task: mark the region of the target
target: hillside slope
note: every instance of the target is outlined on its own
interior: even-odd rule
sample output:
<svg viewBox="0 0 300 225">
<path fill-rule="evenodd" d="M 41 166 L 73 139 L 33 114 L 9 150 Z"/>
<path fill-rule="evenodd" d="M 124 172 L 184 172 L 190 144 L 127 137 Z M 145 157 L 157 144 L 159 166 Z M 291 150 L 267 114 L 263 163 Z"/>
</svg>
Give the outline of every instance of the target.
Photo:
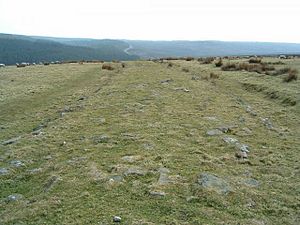
<svg viewBox="0 0 300 225">
<path fill-rule="evenodd" d="M 119 41 L 97 40 L 96 43 L 90 40 L 91 44 L 82 44 L 76 45 L 76 41 L 68 42 L 70 41 L 58 41 L 58 40 L 24 36 L 0 34 L 0 62 L 9 65 L 22 62 L 32 62 L 64 60 L 102 60 L 106 61 L 117 60 L 133 60 L 138 58 L 137 56 L 129 55 L 123 51 L 128 47 L 128 44 Z"/>
<path fill-rule="evenodd" d="M 173 56 L 174 57 L 182 57 L 191 56 L 195 57 L 208 56 L 217 56 L 240 55 L 267 55 L 290 54 L 300 54 L 300 44 L 278 43 L 256 42 L 233 42 L 211 41 L 125 41 L 132 46 L 131 53 L 139 56 L 143 58 L 152 58 Z"/>
<path fill-rule="evenodd" d="M 195 61 L 137 61 L 121 63 L 110 63 L 114 70 L 101 70 L 102 64 L 70 64 L 17 68 L 13 66 L 0 69 L 0 224 L 113 224 L 113 216 L 121 216 L 121 224 L 191 224 L 292 225 L 299 224 L 300 181 L 299 172 L 300 151 L 299 146 L 300 127 L 299 90 L 300 81 L 282 82 L 283 75 L 273 76 L 244 71 L 240 72 L 222 71 L 213 64 L 205 65 Z M 285 65 L 300 70 L 300 58 L 283 61 Z M 287 105 L 283 98 L 295 99 L 295 104 Z M 265 62 L 279 60 L 265 58 Z M 220 76 L 210 76 L 211 72 Z M 275 65 L 277 69 L 283 65 Z M 277 99 L 272 93 L 277 93 Z"/>
</svg>

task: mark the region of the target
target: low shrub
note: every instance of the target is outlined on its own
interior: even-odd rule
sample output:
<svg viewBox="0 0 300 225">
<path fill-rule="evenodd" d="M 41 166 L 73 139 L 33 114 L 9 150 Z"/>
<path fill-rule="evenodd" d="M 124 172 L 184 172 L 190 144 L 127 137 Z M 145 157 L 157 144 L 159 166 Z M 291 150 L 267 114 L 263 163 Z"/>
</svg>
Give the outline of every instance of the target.
<svg viewBox="0 0 300 225">
<path fill-rule="evenodd" d="M 204 64 L 210 64 L 214 61 L 214 57 L 206 57 L 208 58 L 204 58 L 202 62 Z"/>
<path fill-rule="evenodd" d="M 223 63 L 222 59 L 218 59 L 220 60 L 216 62 L 215 65 L 216 67 L 220 67 L 224 64 Z"/>
<path fill-rule="evenodd" d="M 249 63 L 261 63 L 262 61 L 262 59 L 260 58 L 251 58 L 250 60 L 249 58 Z"/>
<path fill-rule="evenodd" d="M 219 77 L 219 75 L 215 73 L 211 72 L 210 74 L 210 78 L 213 79 L 218 79 Z"/>
<path fill-rule="evenodd" d="M 297 77 L 298 72 L 299 71 L 295 69 L 291 69 L 288 73 L 288 75 L 283 78 L 284 83 L 285 82 L 289 82 L 295 80 L 297 80 L 298 76 Z"/>
<path fill-rule="evenodd" d="M 110 70 L 110 71 L 115 69 L 111 66 L 107 64 L 103 64 L 102 67 L 102 69 Z"/>
</svg>

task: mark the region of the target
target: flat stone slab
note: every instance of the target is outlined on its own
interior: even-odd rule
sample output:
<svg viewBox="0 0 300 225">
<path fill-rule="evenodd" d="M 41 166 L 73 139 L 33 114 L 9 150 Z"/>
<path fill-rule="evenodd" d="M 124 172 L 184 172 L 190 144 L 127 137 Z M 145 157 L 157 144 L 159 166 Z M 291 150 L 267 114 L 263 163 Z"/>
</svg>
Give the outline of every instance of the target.
<svg viewBox="0 0 300 225">
<path fill-rule="evenodd" d="M 214 130 L 210 130 L 205 133 L 209 136 L 216 136 L 224 134 L 223 133 L 221 130 L 217 129 L 212 129 Z"/>
<path fill-rule="evenodd" d="M 201 173 L 198 178 L 197 183 L 202 187 L 209 190 L 212 190 L 220 194 L 227 194 L 232 191 L 232 189 L 228 183 L 224 180 L 212 174 L 208 173 Z"/>
<path fill-rule="evenodd" d="M 4 145 L 9 145 L 15 143 L 21 139 L 21 136 L 13 138 L 12 138 L 1 143 Z"/>
<path fill-rule="evenodd" d="M 147 174 L 147 171 L 141 168 L 137 167 L 130 167 L 132 168 L 128 168 L 124 173 L 125 176 L 131 176 L 129 175 L 138 176 L 143 176 Z"/>
</svg>

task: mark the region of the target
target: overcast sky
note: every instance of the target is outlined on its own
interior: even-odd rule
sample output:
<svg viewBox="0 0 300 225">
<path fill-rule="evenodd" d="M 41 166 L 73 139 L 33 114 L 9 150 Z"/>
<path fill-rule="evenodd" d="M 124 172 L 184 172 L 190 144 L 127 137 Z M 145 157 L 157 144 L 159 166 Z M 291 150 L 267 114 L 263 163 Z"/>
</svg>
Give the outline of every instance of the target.
<svg viewBox="0 0 300 225">
<path fill-rule="evenodd" d="M 33 35 L 67 37 L 106 38 L 121 39 L 157 40 L 216 40 L 288 42 L 300 43 L 300 0 L 84 0 L 80 1 L 72 0 L 0 0 L 0 33 L 7 33 Z"/>
</svg>

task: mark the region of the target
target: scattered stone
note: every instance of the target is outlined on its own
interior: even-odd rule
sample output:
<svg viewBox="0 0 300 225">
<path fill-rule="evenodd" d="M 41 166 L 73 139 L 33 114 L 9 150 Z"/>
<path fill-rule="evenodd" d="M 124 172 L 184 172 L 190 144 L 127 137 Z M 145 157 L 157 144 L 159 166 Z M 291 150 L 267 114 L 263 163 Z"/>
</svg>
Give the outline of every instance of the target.
<svg viewBox="0 0 300 225">
<path fill-rule="evenodd" d="M 262 123 L 269 129 L 272 130 L 270 129 L 274 129 L 273 125 L 269 118 L 261 118 Z"/>
<path fill-rule="evenodd" d="M 59 176 L 53 175 L 47 182 L 44 186 L 44 188 L 43 186 L 45 192 L 48 192 L 57 182 L 61 180 L 61 178 Z"/>
<path fill-rule="evenodd" d="M 133 155 L 131 156 L 126 156 L 122 157 L 122 160 L 128 162 L 128 163 L 132 163 L 137 161 L 142 160 L 142 156 L 138 155 Z"/>
<path fill-rule="evenodd" d="M 154 149 L 154 145 L 150 143 L 144 143 L 143 146 L 145 150 L 150 150 Z"/>
<path fill-rule="evenodd" d="M 124 172 L 124 175 L 127 176 L 133 175 L 134 176 L 143 176 L 147 174 L 147 171 L 142 169 L 138 167 L 132 167 L 130 168 Z"/>
<path fill-rule="evenodd" d="M 176 88 L 173 90 L 178 91 L 190 92 L 191 91 L 185 88 Z"/>
<path fill-rule="evenodd" d="M 207 116 L 209 117 L 204 117 L 204 119 L 211 121 L 219 121 L 216 117 L 212 116 Z"/>
<path fill-rule="evenodd" d="M 99 136 L 95 136 L 93 139 L 95 144 L 104 143 L 108 143 L 110 138 L 108 137 L 110 136 L 105 135 L 101 135 Z"/>
<path fill-rule="evenodd" d="M 95 181 L 96 181 L 96 182 L 105 180 L 107 177 L 105 173 L 101 171 L 97 168 L 97 164 L 96 163 L 92 163 L 90 166 L 89 176 Z"/>
<path fill-rule="evenodd" d="M 109 178 L 110 183 L 111 182 L 115 182 L 119 183 L 123 181 L 124 177 L 123 179 L 123 176 L 119 175 L 114 175 L 110 177 Z"/>
<path fill-rule="evenodd" d="M 13 160 L 9 163 L 14 167 L 19 167 L 24 166 L 26 165 L 22 162 L 18 160 Z"/>
<path fill-rule="evenodd" d="M 0 168 L 0 175 L 7 175 L 9 172 L 7 168 Z"/>
<path fill-rule="evenodd" d="M 248 145 L 244 144 L 239 144 L 239 142 L 236 146 L 240 151 L 248 153 L 250 152 L 250 149 Z"/>
<path fill-rule="evenodd" d="M 223 133 L 221 130 L 217 129 L 212 129 L 214 130 L 210 130 L 205 133 L 209 136 L 213 136 L 222 135 Z"/>
<path fill-rule="evenodd" d="M 105 124 L 106 120 L 106 119 L 101 117 L 101 118 L 98 119 L 98 121 L 100 125 Z"/>
<path fill-rule="evenodd" d="M 168 174 L 170 173 L 169 169 L 165 168 L 164 169 L 163 167 L 159 169 L 160 176 L 158 180 L 158 184 L 161 185 L 165 185 L 171 182 L 170 181 Z"/>
<path fill-rule="evenodd" d="M 35 168 L 27 171 L 31 174 L 36 174 L 42 172 L 42 168 Z"/>
<path fill-rule="evenodd" d="M 237 127 L 236 125 L 224 125 L 217 128 L 217 129 L 223 132 L 223 133 L 227 133 L 232 132 L 234 128 L 238 128 Z"/>
<path fill-rule="evenodd" d="M 229 144 L 234 144 L 238 143 L 238 140 L 237 139 L 226 136 L 227 137 L 223 137 L 223 141 Z"/>
<path fill-rule="evenodd" d="M 200 80 L 200 77 L 198 76 L 192 76 L 192 78 L 190 79 L 195 80 Z"/>
<path fill-rule="evenodd" d="M 36 130 L 31 133 L 32 135 L 37 136 L 41 134 L 42 134 L 42 129 L 38 129 L 40 130 Z"/>
<path fill-rule="evenodd" d="M 241 116 L 240 118 L 239 116 L 239 120 L 242 124 L 243 123 L 247 120 L 245 118 Z"/>
<path fill-rule="evenodd" d="M 154 197 L 165 197 L 166 193 L 161 191 L 150 191 L 149 194 Z"/>
<path fill-rule="evenodd" d="M 168 79 L 160 81 L 161 84 L 167 84 L 174 81 L 172 80 L 174 79 Z"/>
<path fill-rule="evenodd" d="M 253 116 L 257 116 L 257 113 L 253 110 L 251 106 L 247 106 L 246 108 L 246 112 Z"/>
<path fill-rule="evenodd" d="M 207 173 L 201 173 L 199 176 L 197 183 L 203 187 L 204 188 L 215 191 L 220 194 L 227 194 L 232 191 L 232 189 L 227 182 L 220 178 L 214 175 Z"/>
<path fill-rule="evenodd" d="M 8 145 L 13 144 L 20 140 L 21 138 L 21 136 L 7 140 L 1 143 L 4 145 Z"/>
<path fill-rule="evenodd" d="M 13 202 L 18 201 L 22 199 L 23 199 L 23 195 L 21 194 L 14 194 L 10 195 L 5 199 L 9 202 Z"/>
<path fill-rule="evenodd" d="M 244 159 L 248 158 L 248 156 L 246 152 L 238 151 L 240 152 L 236 152 L 235 156 L 240 159 Z"/>
<path fill-rule="evenodd" d="M 118 223 L 122 222 L 121 221 L 121 217 L 119 216 L 114 216 L 113 218 L 113 222 Z"/>
<path fill-rule="evenodd" d="M 46 160 L 51 160 L 52 158 L 52 156 L 50 155 L 46 156 L 43 158 Z"/>
<path fill-rule="evenodd" d="M 186 198 L 187 203 L 188 202 L 192 202 L 200 200 L 199 199 L 199 198 L 194 196 L 190 196 Z"/>
<path fill-rule="evenodd" d="M 246 186 L 253 187 L 259 187 L 260 184 L 259 181 L 255 180 L 257 179 L 250 178 L 248 179 L 247 179 L 243 182 Z"/>
<path fill-rule="evenodd" d="M 85 100 L 87 98 L 84 96 L 79 96 L 81 97 L 77 100 L 80 101 Z"/>
</svg>

